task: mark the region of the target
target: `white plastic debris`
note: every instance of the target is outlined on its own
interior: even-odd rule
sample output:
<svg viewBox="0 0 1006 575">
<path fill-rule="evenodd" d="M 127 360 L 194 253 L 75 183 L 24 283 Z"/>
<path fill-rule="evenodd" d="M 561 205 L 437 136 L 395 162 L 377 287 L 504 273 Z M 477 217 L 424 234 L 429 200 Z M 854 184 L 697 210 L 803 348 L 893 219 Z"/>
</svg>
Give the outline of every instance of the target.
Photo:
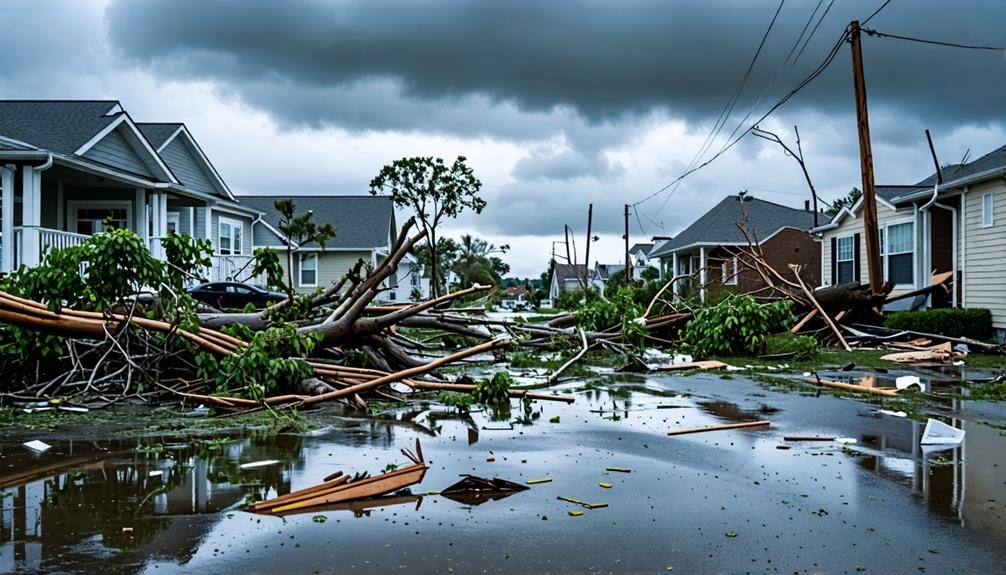
<svg viewBox="0 0 1006 575">
<path fill-rule="evenodd" d="M 264 460 L 260 461 L 242 464 L 239 467 L 242 469 L 247 469 L 260 467 L 277 464 L 280 461 L 276 460 Z"/>
<path fill-rule="evenodd" d="M 686 354 L 674 354 L 672 361 L 672 365 L 687 364 L 694 363 L 693 356 Z"/>
<path fill-rule="evenodd" d="M 835 442 L 841 444 L 845 445 L 849 445 L 856 444 L 857 442 L 856 438 L 843 437 L 839 437 L 834 439 Z"/>
<path fill-rule="evenodd" d="M 965 435 L 965 430 L 955 428 L 940 421 L 930 418 L 927 423 L 920 443 L 923 445 L 958 445 L 963 442 Z"/>
<path fill-rule="evenodd" d="M 907 413 L 903 411 L 895 411 L 880 409 L 882 410 L 878 410 L 879 413 L 891 416 L 898 417 L 902 418 L 907 417 Z"/>
<path fill-rule="evenodd" d="M 958 343 L 952 348 L 956 351 L 962 354 L 962 356 L 966 356 L 970 351 L 968 345 L 963 343 Z"/>
<path fill-rule="evenodd" d="M 150 477 L 154 477 L 163 475 L 163 470 L 153 470 L 148 473 L 149 478 Z"/>
<path fill-rule="evenodd" d="M 898 390 L 903 390 L 910 389 L 914 387 L 919 391 L 924 391 L 924 388 L 919 377 L 913 375 L 899 376 L 895 380 L 895 385 Z"/>
<path fill-rule="evenodd" d="M 51 448 L 51 445 L 45 443 L 39 440 L 34 440 L 22 443 L 24 446 L 36 452 L 41 453 Z"/>
</svg>

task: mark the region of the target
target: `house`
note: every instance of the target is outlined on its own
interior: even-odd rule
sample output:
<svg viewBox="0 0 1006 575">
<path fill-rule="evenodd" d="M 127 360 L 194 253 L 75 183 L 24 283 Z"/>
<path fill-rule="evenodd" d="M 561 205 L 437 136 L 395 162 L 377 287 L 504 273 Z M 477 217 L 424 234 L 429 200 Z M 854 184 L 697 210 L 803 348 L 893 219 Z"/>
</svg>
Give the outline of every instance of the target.
<svg viewBox="0 0 1006 575">
<path fill-rule="evenodd" d="M 654 248 L 654 243 L 635 243 L 629 250 L 629 254 L 632 261 L 632 271 L 633 279 L 641 281 L 643 272 L 647 267 L 651 267 L 649 261 L 649 252 Z"/>
<path fill-rule="evenodd" d="M 549 293 L 549 297 L 553 306 L 557 306 L 561 294 L 572 291 L 583 289 L 585 277 L 588 272 L 584 265 L 576 265 L 554 262 L 550 280 Z M 591 280 L 595 277 L 593 269 L 589 273 Z"/>
<path fill-rule="evenodd" d="M 696 295 L 703 299 L 709 293 L 714 293 L 726 288 L 740 292 L 750 292 L 766 286 L 759 275 L 742 264 L 752 244 L 759 247 L 770 265 L 786 272 L 788 263 L 803 265 L 802 277 L 811 285 L 818 285 L 820 269 L 820 244 L 807 232 L 813 225 L 813 212 L 788 207 L 752 197 L 746 194 L 728 196 L 673 238 L 653 247 L 648 258 L 664 261 L 665 276 L 689 276 L 686 280 L 675 283 L 675 293 L 681 296 Z M 743 222 L 748 234 L 747 238 L 738 226 Z"/>
<path fill-rule="evenodd" d="M 252 228 L 254 248 L 269 247 L 282 252 L 286 251 L 286 240 L 279 230 L 281 226 L 280 215 L 275 208 L 275 201 L 282 199 L 293 199 L 296 215 L 311 211 L 314 223 L 334 225 L 337 234 L 322 246 L 315 243 L 296 246 L 292 255 L 293 283 L 296 290 L 302 293 L 308 293 L 338 281 L 361 259 L 366 265 L 379 266 L 389 255 L 390 249 L 398 234 L 393 203 L 389 196 L 356 195 L 250 196 L 240 196 L 240 202 L 265 214 Z M 409 254 L 400 262 L 396 276 L 389 279 L 385 285 L 386 289 L 378 299 L 385 302 L 405 302 L 428 296 L 428 282 L 423 282 L 423 271 L 415 257 Z M 290 263 L 284 256 L 279 260 L 286 270 Z"/>
<path fill-rule="evenodd" d="M 214 250 L 211 269 L 201 271 L 213 280 L 226 279 L 251 258 L 251 225 L 259 213 L 239 203 L 184 124 L 147 124 L 135 122 L 117 100 L 2 100 L 0 109 L 0 272 L 9 273 L 21 265 L 38 266 L 46 249 L 78 245 L 108 224 L 134 231 L 146 242 L 155 257 L 162 258 L 161 240 L 170 229 L 211 240 Z"/>
<path fill-rule="evenodd" d="M 518 309 L 522 309 L 527 306 L 527 300 L 528 290 L 522 286 L 513 286 L 505 289 L 501 298 L 500 307 L 510 310 Z"/>
<path fill-rule="evenodd" d="M 948 301 L 928 301 L 928 306 L 948 305 L 991 309 L 996 336 L 1001 342 L 1006 335 L 1006 292 L 1001 288 L 1006 275 L 1006 231 L 1006 145 L 973 161 L 941 168 L 942 184 L 935 173 L 913 185 L 876 186 L 877 208 L 884 279 L 895 283 L 895 294 L 930 285 L 932 273 L 953 272 L 953 287 Z M 824 285 L 868 279 L 861 200 L 839 212 L 829 223 L 817 228 L 823 238 L 821 275 Z"/>
</svg>

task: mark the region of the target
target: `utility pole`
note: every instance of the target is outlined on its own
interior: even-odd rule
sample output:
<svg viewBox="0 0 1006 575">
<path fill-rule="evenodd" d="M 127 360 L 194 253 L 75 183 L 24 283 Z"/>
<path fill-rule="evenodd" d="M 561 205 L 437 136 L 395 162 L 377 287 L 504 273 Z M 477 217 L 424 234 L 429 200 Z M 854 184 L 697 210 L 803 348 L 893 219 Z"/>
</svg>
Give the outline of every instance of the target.
<svg viewBox="0 0 1006 575">
<path fill-rule="evenodd" d="M 631 267 L 629 249 L 629 204 L 624 204 L 624 228 L 625 250 L 625 275 L 626 285 L 630 285 L 631 281 Z"/>
<path fill-rule="evenodd" d="M 859 21 L 852 21 L 850 25 L 850 34 L 858 130 L 861 162 L 865 245 L 867 258 L 869 282 L 872 293 L 878 295 L 882 292 L 883 274 L 879 246 L 879 231 L 874 182 L 873 162 L 870 138 L 866 92 L 861 51 L 861 34 Z"/>
<path fill-rule="evenodd" d="M 587 235 L 585 256 L 584 273 L 585 283 L 589 286 L 589 262 L 590 260 L 589 256 L 591 240 L 592 220 L 592 203 L 590 203 L 588 209 Z"/>
</svg>

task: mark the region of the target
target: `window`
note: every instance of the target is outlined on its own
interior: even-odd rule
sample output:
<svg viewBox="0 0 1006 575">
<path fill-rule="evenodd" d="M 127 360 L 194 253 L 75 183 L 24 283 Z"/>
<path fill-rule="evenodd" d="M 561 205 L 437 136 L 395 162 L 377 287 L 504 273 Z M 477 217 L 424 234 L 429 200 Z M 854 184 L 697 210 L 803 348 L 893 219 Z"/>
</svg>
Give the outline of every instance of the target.
<svg viewBox="0 0 1006 575">
<path fill-rule="evenodd" d="M 994 214 L 993 210 L 994 206 L 993 201 L 993 193 L 987 193 L 982 196 L 982 227 L 990 227 L 994 225 Z"/>
<path fill-rule="evenodd" d="M 722 263 L 722 283 L 725 285 L 737 285 L 739 272 L 737 257 L 733 257 L 732 259 L 724 260 Z"/>
<path fill-rule="evenodd" d="M 128 229 L 128 207 L 100 207 L 88 206 L 76 208 L 73 212 L 75 222 L 74 229 L 76 233 L 88 235 L 96 234 L 108 228 Z"/>
<path fill-rule="evenodd" d="M 835 283 L 836 285 L 855 281 L 855 244 L 853 236 L 837 237 L 836 246 L 836 276 Z"/>
<path fill-rule="evenodd" d="M 243 224 L 242 222 L 221 217 L 219 223 L 218 252 L 222 255 L 241 255 L 242 249 Z"/>
<path fill-rule="evenodd" d="M 880 248 L 882 257 L 885 261 L 884 265 L 885 279 L 891 281 L 896 285 L 914 285 L 914 225 L 912 221 L 896 224 L 890 224 L 880 229 Z"/>
<path fill-rule="evenodd" d="M 180 233 L 180 212 L 167 212 L 167 232 L 173 232 L 177 234 Z"/>
<path fill-rule="evenodd" d="M 310 254 L 302 254 L 299 259 L 299 285 L 302 287 L 313 287 L 317 286 L 318 280 L 318 254 L 312 253 Z"/>
</svg>

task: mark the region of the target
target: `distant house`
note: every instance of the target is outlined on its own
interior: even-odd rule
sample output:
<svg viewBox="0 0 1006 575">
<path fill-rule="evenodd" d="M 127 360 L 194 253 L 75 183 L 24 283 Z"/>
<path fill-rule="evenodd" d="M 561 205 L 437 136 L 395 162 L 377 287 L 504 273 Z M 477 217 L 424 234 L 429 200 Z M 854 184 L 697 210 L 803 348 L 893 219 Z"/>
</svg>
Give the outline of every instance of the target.
<svg viewBox="0 0 1006 575">
<path fill-rule="evenodd" d="M 652 267 L 649 261 L 649 252 L 654 248 L 654 243 L 636 243 L 629 250 L 630 257 L 632 261 L 632 271 L 633 279 L 638 280 L 642 279 L 642 273 L 648 267 Z"/>
<path fill-rule="evenodd" d="M 45 249 L 78 245 L 109 224 L 134 231 L 145 241 L 154 256 L 162 259 L 161 239 L 171 230 L 210 240 L 214 250 L 211 269 L 201 271 L 212 280 L 225 279 L 251 258 L 251 223 L 260 213 L 239 203 L 184 124 L 136 123 L 117 100 L 6 100 L 0 102 L 0 242 L 0 271 L 7 274 L 21 265 L 38 266 Z"/>
<path fill-rule="evenodd" d="M 928 301 L 928 305 L 956 305 L 991 309 L 997 337 L 1001 342 L 1006 335 L 1006 268 L 1006 189 L 1006 145 L 970 162 L 941 168 L 943 183 L 933 174 L 913 185 L 876 186 L 877 208 L 884 279 L 895 283 L 895 293 L 929 286 L 932 273 L 953 272 L 953 287 L 948 301 Z M 861 201 L 840 212 L 828 223 L 816 229 L 822 234 L 822 284 L 829 285 L 851 281 L 866 281 L 868 277 Z"/>
<path fill-rule="evenodd" d="M 392 199 L 387 196 L 360 195 L 356 196 L 322 195 L 299 196 L 240 196 L 241 202 L 262 212 L 264 216 L 253 226 L 253 242 L 255 247 L 268 247 L 283 251 L 286 247 L 286 240 L 279 231 L 281 214 L 275 209 L 275 201 L 282 199 L 293 199 L 296 214 L 311 212 L 316 223 L 334 225 L 337 234 L 323 246 L 313 243 L 296 246 L 292 257 L 294 288 L 304 294 L 338 281 L 360 260 L 371 266 L 378 266 L 388 258 L 390 248 L 398 233 Z M 379 300 L 389 302 L 405 302 L 411 300 L 414 292 L 423 297 L 428 296 L 428 286 L 424 290 L 423 271 L 414 257 L 409 255 L 400 262 L 397 274 L 388 281 Z M 282 256 L 280 260 L 285 270 L 289 263 Z"/>
<path fill-rule="evenodd" d="M 585 266 L 579 265 L 564 264 L 556 262 L 554 266 L 549 289 L 549 297 L 553 304 L 553 306 L 557 305 L 561 294 L 571 291 L 575 291 L 584 287 Z M 593 278 L 593 271 L 589 273 Z"/>
<path fill-rule="evenodd" d="M 504 290 L 500 303 L 500 307 L 511 310 L 521 308 L 527 305 L 527 297 L 528 293 L 526 288 L 521 286 L 512 286 Z"/>
<path fill-rule="evenodd" d="M 787 264 L 803 265 L 802 276 L 809 285 L 817 285 L 820 277 L 820 244 L 807 232 L 813 225 L 813 212 L 792 208 L 744 195 L 729 195 L 672 239 L 655 246 L 649 253 L 649 258 L 662 261 L 665 278 L 669 276 L 688 276 L 674 285 L 677 295 L 696 295 L 704 299 L 706 295 L 726 288 L 740 292 L 749 292 L 765 286 L 760 276 L 742 263 L 752 244 L 759 246 L 769 264 L 782 273 L 788 273 Z M 737 224 L 743 220 L 749 237 L 745 237 Z"/>
</svg>

